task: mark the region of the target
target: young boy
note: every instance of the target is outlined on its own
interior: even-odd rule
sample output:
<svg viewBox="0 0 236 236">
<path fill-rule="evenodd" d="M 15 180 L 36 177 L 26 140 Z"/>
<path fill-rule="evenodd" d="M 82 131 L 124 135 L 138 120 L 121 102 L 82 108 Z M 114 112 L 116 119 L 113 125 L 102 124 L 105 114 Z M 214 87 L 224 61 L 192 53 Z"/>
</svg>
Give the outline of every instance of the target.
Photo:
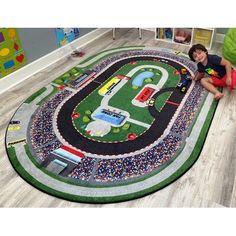
<svg viewBox="0 0 236 236">
<path fill-rule="evenodd" d="M 198 70 L 193 79 L 196 80 L 201 80 L 201 84 L 209 91 L 214 94 L 214 98 L 217 100 L 221 99 L 224 95 L 215 87 L 224 87 L 228 86 L 230 90 L 234 89 L 236 81 L 236 71 L 233 70 L 230 62 L 222 57 L 215 55 L 208 55 L 208 51 L 204 46 L 200 44 L 196 44 L 191 47 L 188 54 L 191 60 L 197 63 Z M 208 76 L 204 75 L 208 73 Z"/>
</svg>

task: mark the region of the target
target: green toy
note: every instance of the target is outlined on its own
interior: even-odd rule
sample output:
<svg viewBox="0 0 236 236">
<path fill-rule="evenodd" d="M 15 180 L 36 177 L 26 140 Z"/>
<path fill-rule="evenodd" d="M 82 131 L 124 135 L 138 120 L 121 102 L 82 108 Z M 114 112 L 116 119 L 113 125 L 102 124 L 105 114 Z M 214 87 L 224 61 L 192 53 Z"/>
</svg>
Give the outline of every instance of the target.
<svg viewBox="0 0 236 236">
<path fill-rule="evenodd" d="M 227 32 L 224 39 L 223 47 L 222 52 L 224 57 L 228 60 L 234 65 L 236 65 L 236 28 L 230 28 Z"/>
</svg>

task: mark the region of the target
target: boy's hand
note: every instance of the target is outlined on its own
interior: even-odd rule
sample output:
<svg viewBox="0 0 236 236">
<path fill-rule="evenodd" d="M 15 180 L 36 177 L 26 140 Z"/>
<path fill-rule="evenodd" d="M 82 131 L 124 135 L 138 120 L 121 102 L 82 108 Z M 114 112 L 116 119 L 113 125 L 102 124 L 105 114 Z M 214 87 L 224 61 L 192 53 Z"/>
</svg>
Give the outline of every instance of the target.
<svg viewBox="0 0 236 236">
<path fill-rule="evenodd" d="M 202 78 L 200 78 L 196 76 L 192 76 L 191 79 L 195 81 L 197 81 L 201 79 Z"/>
<path fill-rule="evenodd" d="M 197 77 L 193 75 L 194 76 L 190 75 L 192 76 L 189 76 L 190 80 L 197 80 L 195 78 Z"/>
<path fill-rule="evenodd" d="M 191 76 L 193 77 L 193 80 L 197 81 L 203 78 L 204 77 L 204 73 L 196 72 L 195 75 Z"/>
</svg>

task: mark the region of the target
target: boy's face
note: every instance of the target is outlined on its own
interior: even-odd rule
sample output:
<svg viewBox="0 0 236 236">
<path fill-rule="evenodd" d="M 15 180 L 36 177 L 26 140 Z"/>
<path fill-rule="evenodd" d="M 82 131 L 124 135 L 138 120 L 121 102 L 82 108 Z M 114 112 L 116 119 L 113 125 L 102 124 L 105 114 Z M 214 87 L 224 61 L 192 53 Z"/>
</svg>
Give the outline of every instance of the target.
<svg viewBox="0 0 236 236">
<path fill-rule="evenodd" d="M 207 58 L 207 53 L 201 50 L 197 49 L 193 54 L 193 59 L 196 61 L 194 62 L 200 63 L 198 62 L 202 63 L 206 62 Z"/>
</svg>

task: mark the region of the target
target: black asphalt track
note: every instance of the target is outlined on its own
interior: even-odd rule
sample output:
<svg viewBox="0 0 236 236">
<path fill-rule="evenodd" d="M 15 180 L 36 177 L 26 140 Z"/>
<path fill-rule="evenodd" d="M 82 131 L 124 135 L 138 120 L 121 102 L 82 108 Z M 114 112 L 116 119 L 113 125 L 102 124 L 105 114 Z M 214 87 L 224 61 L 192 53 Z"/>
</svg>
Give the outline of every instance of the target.
<svg viewBox="0 0 236 236">
<path fill-rule="evenodd" d="M 74 127 L 72 123 L 71 115 L 74 109 L 78 104 L 81 101 L 98 87 L 100 84 L 93 81 L 72 97 L 63 105 L 58 114 L 57 121 L 58 130 L 65 140 L 73 146 L 85 152 L 102 155 L 115 155 L 134 152 L 134 151 L 142 149 L 149 145 L 155 141 L 161 136 L 168 125 L 176 110 L 178 106 L 167 103 L 164 106 L 161 112 L 158 112 L 155 108 L 155 106 L 149 107 L 149 112 L 155 119 L 150 128 L 140 136 L 135 139 L 131 141 L 125 141 L 114 143 L 109 143 L 99 142 L 88 139 L 79 133 Z M 157 57 L 149 57 L 139 56 L 141 57 L 130 58 L 122 60 L 114 64 L 96 78 L 96 81 L 102 83 L 114 73 L 124 65 L 132 61 L 137 60 L 151 60 L 162 59 Z M 153 98 L 155 99 L 161 94 L 168 91 L 172 91 L 169 101 L 180 103 L 185 95 L 177 88 L 165 88 L 156 93 Z M 171 60 L 166 59 L 169 65 L 173 66 L 176 70 L 180 71 L 183 66 Z M 190 80 L 188 87 L 190 86 L 191 82 Z"/>
</svg>

